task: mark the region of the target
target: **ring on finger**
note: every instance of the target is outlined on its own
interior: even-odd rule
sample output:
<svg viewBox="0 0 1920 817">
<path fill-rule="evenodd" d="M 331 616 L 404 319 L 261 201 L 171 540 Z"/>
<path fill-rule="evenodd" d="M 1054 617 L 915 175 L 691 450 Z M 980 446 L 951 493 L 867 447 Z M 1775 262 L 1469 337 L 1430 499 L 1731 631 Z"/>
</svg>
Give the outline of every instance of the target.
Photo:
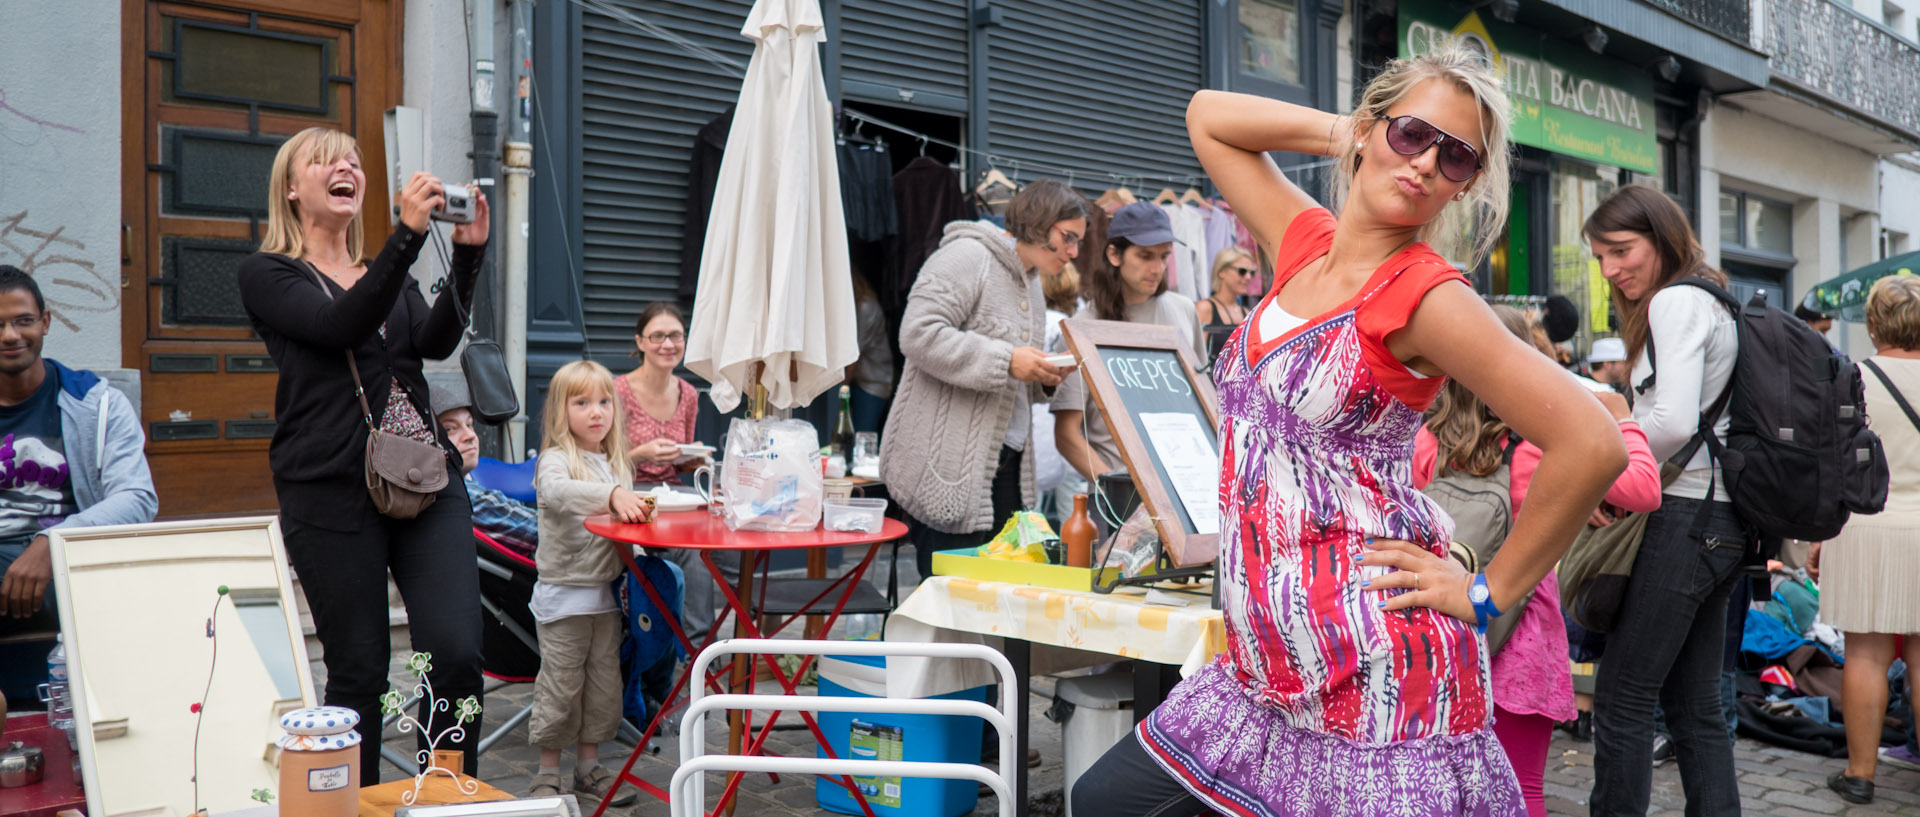
<svg viewBox="0 0 1920 817">
<path fill-rule="evenodd" d="M 1415 583 L 1416 589 L 1421 589 L 1422 574 L 1416 572 L 1415 577 Z"/>
</svg>

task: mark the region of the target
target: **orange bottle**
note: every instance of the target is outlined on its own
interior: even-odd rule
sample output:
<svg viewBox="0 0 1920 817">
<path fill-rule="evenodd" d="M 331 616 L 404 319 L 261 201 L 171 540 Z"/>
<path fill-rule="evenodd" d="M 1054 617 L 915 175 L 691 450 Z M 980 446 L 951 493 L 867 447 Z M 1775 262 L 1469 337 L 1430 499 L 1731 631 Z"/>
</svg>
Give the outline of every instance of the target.
<svg viewBox="0 0 1920 817">
<path fill-rule="evenodd" d="M 1091 567 L 1092 545 L 1097 535 L 1097 530 L 1089 516 L 1087 506 L 1089 497 L 1085 494 L 1075 494 L 1073 513 L 1062 524 L 1060 533 L 1066 552 L 1066 565 L 1073 567 Z"/>
</svg>

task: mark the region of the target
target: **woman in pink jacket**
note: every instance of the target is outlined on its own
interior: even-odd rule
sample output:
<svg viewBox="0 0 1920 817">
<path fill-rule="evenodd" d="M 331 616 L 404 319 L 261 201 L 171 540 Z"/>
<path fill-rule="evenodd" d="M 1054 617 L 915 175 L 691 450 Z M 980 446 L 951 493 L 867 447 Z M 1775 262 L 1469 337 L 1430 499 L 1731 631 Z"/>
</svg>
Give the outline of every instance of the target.
<svg viewBox="0 0 1920 817">
<path fill-rule="evenodd" d="M 1530 817 L 1546 817 L 1542 785 L 1554 723 L 1576 718 L 1567 640 L 1556 573 L 1549 572 L 1520 611 L 1521 618 L 1508 640 L 1491 661 L 1492 685 L 1496 714 L 1493 729 L 1518 777 Z M 1414 485 L 1424 488 L 1433 478 L 1443 450 L 1451 468 L 1484 477 L 1498 470 L 1509 434 L 1507 426 L 1466 389 L 1450 381 L 1435 411 L 1417 435 L 1413 467 Z M 1610 392 L 1596 395 L 1617 420 L 1629 454 L 1629 465 L 1606 494 L 1606 503 L 1624 511 L 1648 512 L 1659 508 L 1661 489 L 1658 465 L 1623 396 Z M 1510 496 L 1513 513 L 1518 514 L 1543 452 L 1531 443 L 1519 441 L 1514 449 L 1510 470 Z M 1531 330 L 1523 313 L 1511 307 L 1496 305 L 1493 310 L 1512 333 L 1531 342 Z"/>
</svg>

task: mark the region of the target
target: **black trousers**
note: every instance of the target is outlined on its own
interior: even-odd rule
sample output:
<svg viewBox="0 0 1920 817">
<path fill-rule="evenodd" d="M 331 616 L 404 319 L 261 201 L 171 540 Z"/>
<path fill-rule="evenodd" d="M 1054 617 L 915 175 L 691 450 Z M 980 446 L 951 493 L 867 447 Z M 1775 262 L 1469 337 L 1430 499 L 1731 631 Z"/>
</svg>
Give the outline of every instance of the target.
<svg viewBox="0 0 1920 817">
<path fill-rule="evenodd" d="M 993 509 L 994 525 L 986 530 L 955 534 L 936 530 L 908 514 L 908 539 L 915 544 L 916 565 L 922 580 L 932 575 L 932 555 L 935 551 L 975 547 L 990 541 L 1009 517 L 1024 506 L 1021 491 L 1021 462 L 1023 452 L 1002 445 L 998 459 L 998 464 L 992 482 L 990 499 Z"/>
<path fill-rule="evenodd" d="M 481 659 L 482 618 L 470 502 L 463 482 L 455 478 L 423 514 L 407 521 L 378 515 L 363 491 L 326 515 L 289 511 L 283 497 L 283 537 L 312 614 L 327 673 L 324 704 L 352 709 L 360 715 L 362 786 L 379 783 L 382 712 L 379 697 L 389 690 L 390 656 L 387 580 L 390 574 L 405 602 L 413 650 L 430 653 L 432 694 L 451 703 L 482 692 Z M 436 748 L 463 750 L 465 774 L 477 774 L 480 719 L 465 723 L 460 741 L 447 736 Z M 454 726 L 452 711 L 433 713 L 424 699 L 416 717 L 437 735 Z M 416 682 L 409 673 L 394 679 L 392 688 L 408 695 Z M 429 736 L 420 733 L 418 747 L 427 748 Z"/>
<path fill-rule="evenodd" d="M 1207 812 L 1209 808 L 1147 754 L 1135 731 L 1130 731 L 1082 774 L 1073 787 L 1070 803 L 1073 813 L 1106 817 L 1193 817 Z"/>
</svg>

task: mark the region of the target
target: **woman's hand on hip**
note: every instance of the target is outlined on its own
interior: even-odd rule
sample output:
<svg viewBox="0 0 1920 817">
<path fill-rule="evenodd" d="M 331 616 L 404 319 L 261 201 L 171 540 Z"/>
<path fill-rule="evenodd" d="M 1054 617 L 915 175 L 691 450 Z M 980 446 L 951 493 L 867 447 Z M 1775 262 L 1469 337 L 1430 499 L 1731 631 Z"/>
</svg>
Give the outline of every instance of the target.
<svg viewBox="0 0 1920 817">
<path fill-rule="evenodd" d="M 401 222 L 416 233 L 427 232 L 431 211 L 445 206 L 444 188 L 442 183 L 436 176 L 423 172 L 416 172 L 402 189 L 400 196 Z"/>
<path fill-rule="evenodd" d="M 1408 591 L 1382 598 L 1381 608 L 1389 611 L 1417 607 L 1427 607 L 1470 623 L 1477 621 L 1468 593 L 1474 577 L 1457 560 L 1439 556 L 1410 542 L 1400 540 L 1374 539 L 1357 562 L 1368 567 L 1391 567 L 1394 571 L 1362 583 L 1366 590 L 1404 589 Z"/>
<path fill-rule="evenodd" d="M 490 231 L 490 209 L 488 201 L 477 185 L 469 185 L 469 194 L 472 198 L 474 211 L 472 222 L 455 226 L 451 235 L 452 243 L 459 245 L 483 245 L 487 243 Z"/>
</svg>

